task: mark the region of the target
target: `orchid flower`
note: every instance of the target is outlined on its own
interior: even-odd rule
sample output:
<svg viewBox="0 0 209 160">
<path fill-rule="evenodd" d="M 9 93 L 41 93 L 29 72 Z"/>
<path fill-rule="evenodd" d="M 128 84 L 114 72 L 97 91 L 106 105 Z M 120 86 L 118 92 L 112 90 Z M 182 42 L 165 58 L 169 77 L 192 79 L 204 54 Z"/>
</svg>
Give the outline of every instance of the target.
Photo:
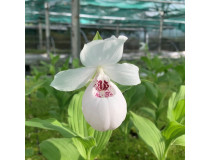
<svg viewBox="0 0 209 160">
<path fill-rule="evenodd" d="M 58 90 L 65 91 L 72 91 L 80 88 L 84 86 L 92 79 L 93 79 L 85 91 L 82 100 L 82 110 L 85 118 L 88 123 L 95 129 L 101 131 L 111 130 L 115 129 L 120 126 L 125 119 L 127 111 L 127 104 L 125 99 L 123 95 L 119 89 L 111 80 L 112 80 L 122 85 L 136 85 L 140 83 L 139 72 L 138 67 L 132 64 L 124 63 L 119 65 L 118 63 L 122 57 L 124 43 L 128 38 L 124 36 L 117 37 L 113 36 L 104 40 L 95 40 L 84 45 L 84 47 L 80 53 L 80 57 L 81 63 L 86 67 L 84 67 L 62 71 L 55 75 L 55 77 L 51 84 L 51 86 Z"/>
</svg>

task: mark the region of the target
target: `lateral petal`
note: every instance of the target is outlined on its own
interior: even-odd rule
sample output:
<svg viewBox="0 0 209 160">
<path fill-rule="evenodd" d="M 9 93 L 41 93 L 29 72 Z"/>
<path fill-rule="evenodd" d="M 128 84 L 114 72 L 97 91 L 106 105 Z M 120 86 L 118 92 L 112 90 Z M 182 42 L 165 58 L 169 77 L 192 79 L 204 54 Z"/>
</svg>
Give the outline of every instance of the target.
<svg viewBox="0 0 209 160">
<path fill-rule="evenodd" d="M 124 63 L 122 64 L 107 65 L 103 66 L 102 67 L 104 71 L 110 78 L 111 79 L 116 82 L 123 85 L 136 85 L 141 83 L 141 81 L 139 77 L 139 68 L 133 64 Z"/>
<path fill-rule="evenodd" d="M 65 91 L 72 91 L 78 89 L 82 87 L 91 79 L 94 74 L 96 70 L 96 68 L 94 67 L 83 67 L 81 68 L 71 69 L 64 71 L 62 71 L 56 74 L 53 81 L 52 82 L 50 86 L 51 86 L 58 90 Z"/>
</svg>

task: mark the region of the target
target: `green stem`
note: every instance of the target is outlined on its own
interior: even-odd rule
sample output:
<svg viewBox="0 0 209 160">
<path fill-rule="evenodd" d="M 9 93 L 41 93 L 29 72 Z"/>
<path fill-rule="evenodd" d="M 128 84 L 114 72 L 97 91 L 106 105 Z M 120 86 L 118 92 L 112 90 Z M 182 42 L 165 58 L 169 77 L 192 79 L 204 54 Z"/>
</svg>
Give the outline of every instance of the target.
<svg viewBox="0 0 209 160">
<path fill-rule="evenodd" d="M 170 146 L 169 144 L 165 149 L 164 156 L 163 154 L 162 160 L 166 160 L 168 151 Z"/>
<path fill-rule="evenodd" d="M 91 152 L 92 148 L 91 148 L 87 150 L 87 160 L 91 160 Z"/>
<path fill-rule="evenodd" d="M 129 135 L 125 134 L 125 146 L 126 144 L 125 151 L 126 156 L 128 153 L 128 136 Z"/>
<path fill-rule="evenodd" d="M 127 121 L 125 125 L 125 146 L 126 144 L 125 151 L 126 156 L 128 153 L 128 129 L 129 121 Z"/>
</svg>

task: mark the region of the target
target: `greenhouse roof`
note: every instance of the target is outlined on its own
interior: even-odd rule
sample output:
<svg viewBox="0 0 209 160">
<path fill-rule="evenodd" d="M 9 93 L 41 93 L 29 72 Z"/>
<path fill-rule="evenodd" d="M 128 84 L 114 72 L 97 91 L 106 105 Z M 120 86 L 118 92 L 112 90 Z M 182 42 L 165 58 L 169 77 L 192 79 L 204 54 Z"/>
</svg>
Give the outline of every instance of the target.
<svg viewBox="0 0 209 160">
<path fill-rule="evenodd" d="M 121 27 L 141 28 L 152 29 L 159 28 L 160 22 L 160 16 L 163 10 L 164 16 L 164 28 L 174 28 L 179 29 L 183 31 L 185 30 L 185 6 L 183 0 L 138 0 L 80 0 L 80 21 L 81 25 L 98 26 L 105 27 L 110 26 Z M 71 0 L 25 0 L 25 21 L 27 24 L 32 23 L 36 23 L 39 21 L 45 21 L 45 17 L 44 12 L 45 11 L 44 4 L 46 2 L 48 2 L 50 7 L 49 11 L 50 19 L 51 24 L 56 23 L 67 24 L 71 24 Z"/>
</svg>

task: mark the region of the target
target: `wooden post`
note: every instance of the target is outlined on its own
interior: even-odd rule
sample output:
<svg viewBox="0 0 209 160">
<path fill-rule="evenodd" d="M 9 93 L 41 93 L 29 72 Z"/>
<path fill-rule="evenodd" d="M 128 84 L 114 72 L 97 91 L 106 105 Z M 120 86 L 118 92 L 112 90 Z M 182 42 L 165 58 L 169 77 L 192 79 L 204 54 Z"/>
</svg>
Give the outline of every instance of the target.
<svg viewBox="0 0 209 160">
<path fill-rule="evenodd" d="M 159 35 L 159 40 L 158 49 L 158 53 L 162 52 L 161 51 L 162 39 L 163 26 L 164 16 L 164 12 L 162 11 L 158 12 L 160 13 L 160 22 Z"/>
<path fill-rule="evenodd" d="M 50 50 L 50 29 L 49 14 L 49 6 L 48 2 L 45 2 L 44 7 L 45 5 L 45 26 L 46 40 L 46 47 L 47 53 L 49 56 Z"/>
<path fill-rule="evenodd" d="M 42 27 L 41 21 L 39 21 L 38 24 L 39 40 L 39 49 L 41 49 L 42 51 L 43 47 L 43 40 Z"/>
<path fill-rule="evenodd" d="M 80 53 L 80 21 L 79 17 L 80 9 L 80 1 L 78 0 L 72 0 L 71 4 L 72 16 L 72 20 L 71 37 L 72 53 L 73 58 L 78 58 Z"/>
</svg>

